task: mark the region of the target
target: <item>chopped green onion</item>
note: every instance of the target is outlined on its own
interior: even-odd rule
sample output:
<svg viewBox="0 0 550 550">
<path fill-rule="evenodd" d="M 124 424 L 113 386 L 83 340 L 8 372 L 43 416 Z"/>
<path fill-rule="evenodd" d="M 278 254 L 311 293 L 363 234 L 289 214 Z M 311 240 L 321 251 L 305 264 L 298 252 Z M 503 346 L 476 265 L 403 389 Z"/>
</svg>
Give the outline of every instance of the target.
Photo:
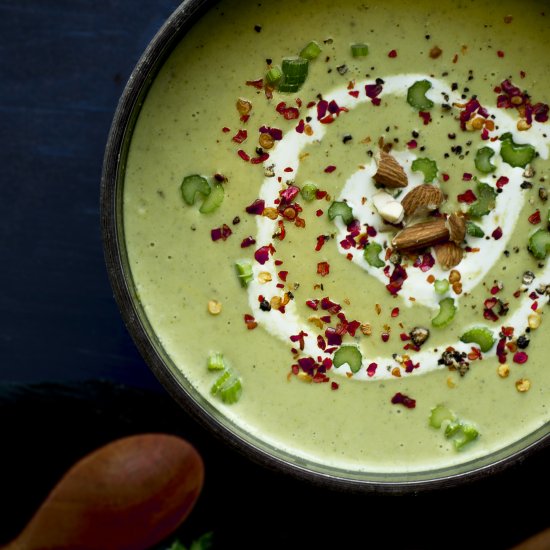
<svg viewBox="0 0 550 550">
<path fill-rule="evenodd" d="M 490 163 L 490 159 L 495 155 L 495 151 L 489 147 L 481 147 L 476 153 L 475 161 L 475 165 L 478 170 L 483 173 L 490 173 L 496 170 L 496 166 Z"/>
<path fill-rule="evenodd" d="M 545 229 L 541 228 L 531 235 L 528 242 L 528 249 L 534 257 L 541 260 L 545 259 L 547 255 L 550 250 L 550 232 Z"/>
<path fill-rule="evenodd" d="M 380 268 L 385 266 L 385 262 L 380 259 L 379 256 L 383 249 L 379 243 L 375 242 L 371 242 L 366 245 L 364 252 L 364 257 L 367 262 L 373 267 Z"/>
<path fill-rule="evenodd" d="M 422 80 L 414 83 L 408 90 L 407 97 L 407 101 L 411 106 L 417 110 L 422 111 L 428 110 L 432 108 L 434 104 L 431 100 L 427 98 L 425 94 L 433 85 L 427 80 Z"/>
<path fill-rule="evenodd" d="M 212 187 L 210 192 L 202 204 L 199 210 L 200 213 L 210 213 L 217 209 L 222 203 L 224 199 L 224 193 L 225 195 L 223 184 L 217 183 Z"/>
<path fill-rule="evenodd" d="M 438 169 L 436 162 L 428 158 L 418 158 L 413 161 L 411 167 L 413 171 L 421 171 L 424 175 L 424 183 L 431 183 L 435 179 L 437 175 Z"/>
<path fill-rule="evenodd" d="M 334 201 L 329 208 L 328 215 L 330 220 L 334 220 L 335 217 L 340 216 L 343 222 L 346 226 L 350 224 L 354 219 L 353 213 L 351 208 L 346 202 L 342 201 Z"/>
<path fill-rule="evenodd" d="M 481 227 L 470 221 L 466 221 L 466 233 L 471 236 L 480 238 L 485 236 L 485 234 Z"/>
<path fill-rule="evenodd" d="M 450 285 L 448 280 L 447 279 L 443 279 L 441 280 L 436 280 L 434 283 L 434 288 L 436 293 L 441 295 L 447 293 L 449 289 Z"/>
<path fill-rule="evenodd" d="M 368 45 L 364 43 L 354 43 L 356 44 L 351 44 L 351 52 L 353 57 L 363 57 L 368 55 L 369 51 Z"/>
<path fill-rule="evenodd" d="M 362 363 L 362 357 L 361 353 L 357 347 L 348 345 L 340 347 L 335 353 L 333 359 L 333 365 L 336 369 L 347 363 L 349 366 L 352 373 L 356 373 L 360 370 Z"/>
<path fill-rule="evenodd" d="M 433 326 L 437 328 L 442 328 L 446 326 L 451 323 L 455 316 L 457 309 L 454 302 L 454 299 L 450 297 L 443 299 L 439 304 L 440 310 L 437 316 L 431 320 Z"/>
<path fill-rule="evenodd" d="M 497 193 L 493 187 L 486 183 L 478 182 L 476 189 L 477 201 L 470 206 L 468 210 L 469 215 L 475 218 L 479 218 L 487 214 L 495 208 Z"/>
<path fill-rule="evenodd" d="M 440 404 L 433 408 L 430 415 L 429 420 L 429 425 L 434 428 L 438 429 L 442 427 L 443 422 L 447 421 L 451 422 L 456 419 L 456 414 L 443 405 Z"/>
<path fill-rule="evenodd" d="M 473 425 L 460 422 L 451 422 L 444 431 L 445 438 L 452 439 L 456 450 L 460 450 L 467 444 L 478 438 L 479 434 L 478 430 Z"/>
<path fill-rule="evenodd" d="M 217 395 L 219 391 L 225 382 L 226 382 L 231 378 L 232 374 L 232 372 L 228 369 L 227 369 L 223 371 L 223 372 L 216 380 L 212 386 L 211 389 L 211 394 L 213 395 Z"/>
<path fill-rule="evenodd" d="M 252 265 L 250 262 L 242 261 L 236 261 L 235 264 L 236 271 L 242 287 L 247 287 L 249 283 L 253 280 L 253 274 Z"/>
<path fill-rule="evenodd" d="M 211 189 L 206 178 L 199 175 L 191 175 L 184 178 L 181 185 L 181 191 L 184 201 L 189 205 L 194 205 L 197 194 L 202 194 L 205 198 L 211 193 Z"/>
<path fill-rule="evenodd" d="M 487 352 L 492 348 L 496 341 L 493 335 L 492 331 L 485 327 L 475 327 L 465 332 L 460 338 L 461 341 L 465 343 L 474 343 L 478 344 L 482 352 Z"/>
<path fill-rule="evenodd" d="M 290 93 L 294 93 L 298 91 L 299 91 L 301 85 L 299 84 L 293 84 L 284 82 L 280 84 L 279 83 L 278 90 L 279 92 Z"/>
<path fill-rule="evenodd" d="M 316 199 L 316 197 L 318 189 L 316 185 L 312 183 L 308 182 L 309 183 L 304 184 L 301 189 L 300 192 L 302 196 L 306 201 L 310 202 Z"/>
<path fill-rule="evenodd" d="M 208 370 L 225 370 L 225 365 L 222 353 L 218 352 L 211 352 L 208 359 L 207 366 Z"/>
<path fill-rule="evenodd" d="M 528 144 L 517 144 L 513 141 L 513 137 L 511 133 L 507 132 L 501 136 L 501 147 L 500 154 L 503 160 L 512 167 L 524 167 L 533 160 L 535 153 L 534 147 Z"/>
<path fill-rule="evenodd" d="M 233 373 L 231 375 L 227 380 L 226 379 L 219 389 L 219 393 L 221 398 L 224 403 L 228 404 L 232 404 L 236 402 L 240 399 L 242 392 L 242 384 L 240 378 Z"/>
<path fill-rule="evenodd" d="M 285 92 L 292 93 L 298 91 L 307 78 L 309 62 L 307 59 L 300 57 L 285 57 L 282 62 L 282 71 L 283 75 L 282 80 L 279 84 L 278 90 L 281 92 Z"/>
<path fill-rule="evenodd" d="M 283 75 L 281 68 L 277 65 L 270 68 L 267 72 L 265 76 L 266 81 L 269 85 L 273 86 L 277 84 L 282 79 Z"/>
<path fill-rule="evenodd" d="M 312 60 L 318 57 L 322 50 L 319 44 L 315 41 L 311 41 L 303 48 L 299 55 L 303 58 L 308 60 Z"/>
</svg>

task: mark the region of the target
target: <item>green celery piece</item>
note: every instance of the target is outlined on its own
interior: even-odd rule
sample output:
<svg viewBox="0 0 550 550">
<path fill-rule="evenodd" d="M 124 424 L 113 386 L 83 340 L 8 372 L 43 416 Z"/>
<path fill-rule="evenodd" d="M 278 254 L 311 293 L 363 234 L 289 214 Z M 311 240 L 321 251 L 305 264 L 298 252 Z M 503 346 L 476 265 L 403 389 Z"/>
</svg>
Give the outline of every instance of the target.
<svg viewBox="0 0 550 550">
<path fill-rule="evenodd" d="M 492 172 L 496 170 L 496 166 L 490 163 L 490 159 L 495 155 L 495 151 L 489 147 L 482 147 L 476 152 L 475 163 L 476 168 L 481 172 L 486 174 Z"/>
<path fill-rule="evenodd" d="M 228 369 L 227 369 L 223 371 L 223 372 L 216 380 L 212 386 L 211 389 L 211 394 L 213 395 L 217 395 L 224 383 L 228 381 L 231 377 L 232 376 L 232 372 Z"/>
<path fill-rule="evenodd" d="M 218 183 L 212 187 L 211 191 L 206 198 L 202 204 L 199 210 L 200 213 L 210 213 L 217 209 L 223 202 L 225 193 L 223 185 Z"/>
<path fill-rule="evenodd" d="M 504 162 L 513 167 L 524 167 L 532 161 L 535 156 L 535 151 L 534 147 L 528 144 L 517 144 L 513 141 L 513 137 L 511 133 L 507 132 L 500 137 L 501 145 L 500 154 Z"/>
<path fill-rule="evenodd" d="M 167 550 L 187 550 L 186 546 L 183 545 L 180 540 L 175 540 Z"/>
<path fill-rule="evenodd" d="M 442 279 L 440 280 L 436 280 L 434 283 L 434 288 L 436 293 L 441 295 L 447 293 L 449 289 L 450 285 L 448 280 L 446 279 Z"/>
<path fill-rule="evenodd" d="M 280 66 L 276 65 L 271 67 L 267 72 L 265 76 L 266 81 L 269 85 L 273 86 L 280 82 L 283 76 L 283 73 Z"/>
<path fill-rule="evenodd" d="M 242 394 L 242 384 L 240 378 L 232 371 L 230 377 L 224 380 L 224 381 L 219 388 L 219 394 L 223 402 L 227 404 L 232 404 L 237 402 L 240 398 Z"/>
<path fill-rule="evenodd" d="M 213 532 L 207 532 L 196 539 L 191 543 L 190 550 L 211 550 L 213 547 Z"/>
<path fill-rule="evenodd" d="M 474 343 L 479 345 L 481 352 L 487 352 L 492 348 L 496 341 L 493 335 L 492 331 L 485 327 L 475 327 L 465 332 L 460 338 L 461 341 L 465 343 Z"/>
<path fill-rule="evenodd" d="M 285 80 L 289 80 L 295 82 L 303 83 L 307 77 L 308 73 L 309 62 L 307 59 L 296 56 L 294 57 L 287 57 L 283 59 L 281 67 Z"/>
<path fill-rule="evenodd" d="M 311 41 L 304 47 L 300 53 L 300 57 L 308 60 L 312 60 L 318 57 L 322 50 L 319 44 L 315 41 Z"/>
<path fill-rule="evenodd" d="M 301 194 L 304 199 L 308 202 L 310 202 L 316 199 L 316 196 L 318 189 L 316 185 L 312 183 L 307 183 L 302 186 L 302 187 L 300 191 Z"/>
<path fill-rule="evenodd" d="M 328 213 L 329 219 L 332 220 L 339 215 L 346 226 L 350 224 L 354 219 L 353 213 L 351 208 L 346 202 L 342 201 L 334 201 L 329 208 Z"/>
<path fill-rule="evenodd" d="M 300 84 L 291 84 L 284 82 L 280 84 L 279 83 L 278 90 L 279 92 L 286 93 L 293 93 L 298 92 L 300 88 Z"/>
<path fill-rule="evenodd" d="M 460 450 L 467 444 L 473 441 L 479 437 L 479 431 L 472 425 L 456 421 L 450 423 L 445 430 L 444 434 L 446 438 L 453 440 L 454 445 L 456 450 Z"/>
<path fill-rule="evenodd" d="M 217 370 L 225 370 L 225 365 L 222 353 L 218 352 L 211 352 L 208 359 L 207 364 L 207 368 L 212 371 Z"/>
<path fill-rule="evenodd" d="M 468 212 L 469 215 L 475 218 L 480 218 L 488 213 L 495 208 L 497 194 L 494 188 L 488 184 L 483 182 L 478 182 L 477 184 L 476 191 L 477 201 L 470 205 Z"/>
<path fill-rule="evenodd" d="M 197 194 L 201 194 L 205 197 L 211 194 L 211 189 L 206 178 L 199 175 L 191 175 L 184 178 L 181 185 L 181 191 L 184 201 L 189 205 L 194 205 Z"/>
<path fill-rule="evenodd" d="M 408 90 L 407 97 L 407 102 L 414 108 L 419 111 L 423 111 L 431 109 L 434 105 L 433 101 L 427 98 L 425 94 L 433 85 L 427 80 L 416 81 Z"/>
<path fill-rule="evenodd" d="M 240 282 L 242 287 L 246 288 L 253 279 L 253 273 L 252 266 L 251 262 L 243 261 L 235 261 L 235 267 L 237 274 L 237 276 Z"/>
<path fill-rule="evenodd" d="M 446 326 L 451 323 L 455 316 L 457 309 L 454 302 L 454 298 L 448 297 L 440 301 L 439 306 L 440 310 L 437 316 L 433 318 L 431 322 L 434 327 L 438 328 L 442 328 Z"/>
<path fill-rule="evenodd" d="M 544 260 L 550 250 L 550 232 L 544 228 L 540 228 L 534 233 L 530 237 L 528 243 L 528 249 L 535 258 L 540 260 Z"/>
<path fill-rule="evenodd" d="M 379 243 L 375 242 L 371 242 L 366 245 L 364 252 L 364 258 L 372 267 L 381 268 L 385 266 L 385 262 L 380 259 L 379 256 L 383 249 Z"/>
<path fill-rule="evenodd" d="M 335 353 L 333 357 L 333 365 L 336 369 L 347 363 L 349 366 L 352 373 L 356 373 L 360 370 L 362 363 L 362 355 L 358 348 L 354 346 L 348 345 L 344 345 L 339 348 Z"/>
<path fill-rule="evenodd" d="M 413 171 L 421 171 L 424 175 L 424 183 L 431 183 L 435 179 L 437 175 L 438 169 L 436 162 L 428 158 L 418 158 L 413 161 L 411 167 Z"/>
<path fill-rule="evenodd" d="M 429 419 L 429 425 L 434 428 L 439 429 L 445 421 L 453 422 L 456 418 L 456 414 L 443 405 L 439 404 L 431 410 L 431 413 Z"/>
<path fill-rule="evenodd" d="M 352 56 L 355 57 L 364 57 L 368 55 L 369 51 L 368 45 L 364 43 L 355 43 L 350 45 Z"/>
<path fill-rule="evenodd" d="M 466 233 L 471 236 L 480 238 L 485 236 L 485 234 L 481 227 L 470 221 L 466 221 Z"/>
</svg>

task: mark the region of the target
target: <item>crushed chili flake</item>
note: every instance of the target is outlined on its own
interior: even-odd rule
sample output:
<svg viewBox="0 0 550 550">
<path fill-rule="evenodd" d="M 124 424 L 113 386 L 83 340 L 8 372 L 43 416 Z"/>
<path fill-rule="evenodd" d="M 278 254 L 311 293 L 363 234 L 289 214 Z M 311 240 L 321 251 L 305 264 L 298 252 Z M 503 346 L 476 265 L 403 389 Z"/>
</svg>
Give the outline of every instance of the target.
<svg viewBox="0 0 550 550">
<path fill-rule="evenodd" d="M 471 181 L 473 176 L 471 173 L 465 173 L 467 172 L 463 173 L 463 178 L 462 176 L 463 181 Z"/>
<path fill-rule="evenodd" d="M 505 185 L 509 183 L 509 178 L 505 176 L 502 176 L 498 178 L 496 182 L 496 186 L 498 189 L 502 189 Z"/>
<path fill-rule="evenodd" d="M 411 398 L 408 396 L 399 392 L 398 392 L 392 397 L 391 402 L 393 404 L 401 404 L 410 409 L 415 408 L 416 404 L 416 400 Z"/>
<path fill-rule="evenodd" d="M 396 318 L 399 314 L 400 310 L 398 307 L 394 307 L 391 312 L 391 316 L 392 318 Z"/>
<path fill-rule="evenodd" d="M 477 200 L 477 197 L 471 189 L 468 189 L 468 190 L 461 194 L 457 195 L 457 198 L 458 202 L 462 203 L 471 204 Z"/>
<path fill-rule="evenodd" d="M 278 276 L 282 281 L 286 282 L 287 277 L 288 275 L 288 271 L 280 271 L 278 272 Z"/>
<path fill-rule="evenodd" d="M 324 235 L 319 235 L 317 238 L 317 243 L 315 249 L 316 251 L 320 251 L 323 246 L 327 240 L 327 237 Z"/>
<path fill-rule="evenodd" d="M 270 155 L 268 153 L 264 152 L 262 153 L 256 157 L 255 157 L 250 160 L 251 164 L 260 164 L 268 160 Z"/>
<path fill-rule="evenodd" d="M 251 236 L 249 236 L 242 240 L 240 247 L 242 248 L 246 248 L 256 243 L 256 240 Z"/>
<path fill-rule="evenodd" d="M 423 122 L 424 125 L 428 125 L 432 120 L 430 112 L 424 111 L 420 111 L 419 113 L 419 117 L 422 118 Z"/>
<path fill-rule="evenodd" d="M 358 98 L 359 96 L 359 91 L 357 90 L 352 90 L 348 92 L 349 95 L 355 98 Z"/>
<path fill-rule="evenodd" d="M 299 119 L 299 110 L 295 107 L 287 107 L 286 102 L 280 102 L 276 107 L 276 111 L 280 114 L 287 120 Z"/>
<path fill-rule="evenodd" d="M 250 156 L 243 150 L 241 149 L 237 151 L 238 156 L 243 160 L 246 162 L 250 161 Z"/>
<path fill-rule="evenodd" d="M 442 173 L 442 178 L 444 182 L 445 182 L 449 181 L 450 177 L 447 173 Z"/>
<path fill-rule="evenodd" d="M 228 237 L 232 234 L 232 230 L 230 228 L 227 224 L 223 224 L 221 227 L 212 229 L 211 232 L 211 238 L 213 242 L 220 240 L 226 241 Z"/>
<path fill-rule="evenodd" d="M 322 209 L 317 209 L 315 215 L 316 213 L 316 217 L 321 217 L 323 214 L 324 213 Z"/>
<path fill-rule="evenodd" d="M 246 85 L 254 87 L 261 90 L 263 87 L 263 79 L 259 78 L 261 79 L 254 80 L 250 80 L 246 81 Z"/>
<path fill-rule="evenodd" d="M 401 265 L 396 265 L 390 277 L 390 283 L 386 285 L 387 290 L 393 295 L 397 295 L 397 294 L 401 289 L 405 280 L 408 278 L 406 271 Z"/>
<path fill-rule="evenodd" d="M 264 212 L 265 206 L 265 201 L 262 199 L 256 199 L 253 203 L 245 208 L 245 211 L 250 214 L 259 215 L 260 215 Z"/>
<path fill-rule="evenodd" d="M 382 333 L 381 334 L 381 340 L 384 342 L 388 342 L 389 338 L 390 338 L 390 334 L 388 332 L 384 332 Z"/>
<path fill-rule="evenodd" d="M 247 131 L 242 129 L 239 129 L 237 133 L 232 139 L 235 142 L 240 144 L 241 143 L 247 139 Z"/>
<path fill-rule="evenodd" d="M 248 330 L 252 330 L 256 328 L 257 327 L 257 323 L 252 315 L 248 314 L 244 314 L 244 321 L 246 325 Z"/>
<path fill-rule="evenodd" d="M 492 232 L 492 236 L 495 240 L 499 240 L 503 235 L 503 231 L 501 227 L 499 226 Z"/>
<path fill-rule="evenodd" d="M 530 224 L 536 225 L 540 223 L 541 221 L 541 217 L 540 210 L 537 209 L 534 213 L 529 216 L 528 220 Z"/>
<path fill-rule="evenodd" d="M 388 53 L 388 57 L 391 58 L 396 58 L 397 56 L 398 55 L 396 50 L 394 50 L 396 49 L 392 50 Z"/>
<path fill-rule="evenodd" d="M 306 301 L 306 305 L 310 308 L 316 311 L 318 310 L 319 300 L 317 299 L 311 299 Z"/>
<path fill-rule="evenodd" d="M 301 118 L 298 124 L 295 129 L 296 132 L 301 134 L 304 133 L 305 127 L 305 121 L 302 119 Z"/>
<path fill-rule="evenodd" d="M 498 50 L 497 52 L 497 56 L 500 58 L 503 58 L 505 54 L 504 53 L 502 50 Z"/>
<path fill-rule="evenodd" d="M 327 276 L 329 274 L 330 270 L 330 266 L 328 262 L 319 262 L 317 265 L 317 273 L 323 277 Z"/>
<path fill-rule="evenodd" d="M 331 390 L 338 390 L 339 386 L 340 385 L 336 382 L 332 381 L 331 384 Z"/>
<path fill-rule="evenodd" d="M 324 170 L 325 173 L 331 173 L 335 171 L 336 170 L 336 166 L 332 165 L 328 165 Z"/>
<path fill-rule="evenodd" d="M 406 144 L 409 149 L 413 149 L 417 148 L 418 145 L 416 140 L 412 139 L 414 140 L 411 140 Z"/>
<path fill-rule="evenodd" d="M 221 132 L 228 133 L 231 131 L 229 127 L 223 127 L 222 130 L 223 131 Z"/>
</svg>

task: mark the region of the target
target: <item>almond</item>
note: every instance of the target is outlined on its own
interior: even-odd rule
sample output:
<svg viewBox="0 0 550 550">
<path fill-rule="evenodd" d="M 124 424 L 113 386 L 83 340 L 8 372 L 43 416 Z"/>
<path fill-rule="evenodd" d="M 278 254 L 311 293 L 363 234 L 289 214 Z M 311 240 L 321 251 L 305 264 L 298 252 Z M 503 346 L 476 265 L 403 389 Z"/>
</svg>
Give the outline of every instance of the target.
<svg viewBox="0 0 550 550">
<path fill-rule="evenodd" d="M 434 248 L 437 261 L 443 269 L 448 270 L 458 265 L 461 261 L 463 257 L 463 249 L 453 242 L 449 241 L 449 242 L 436 245 Z"/>
<path fill-rule="evenodd" d="M 429 184 L 423 184 L 413 189 L 405 196 L 401 202 L 407 217 L 411 217 L 417 215 L 424 215 L 438 208 L 442 203 L 444 199 L 444 195 L 440 188 L 434 186 Z"/>
<path fill-rule="evenodd" d="M 390 188 L 402 188 L 408 186 L 408 178 L 403 168 L 393 156 L 381 149 L 376 160 L 377 164 L 377 171 L 372 178 L 380 185 Z"/>
<path fill-rule="evenodd" d="M 448 241 L 449 237 L 449 230 L 445 221 L 442 217 L 437 219 L 412 225 L 411 225 L 400 231 L 392 240 L 392 246 L 399 250 L 414 250 L 421 249 Z"/>
<path fill-rule="evenodd" d="M 460 244 L 464 240 L 466 232 L 466 223 L 465 218 L 458 214 L 454 213 L 448 217 L 446 224 L 449 230 L 449 239 L 456 244 Z"/>
</svg>

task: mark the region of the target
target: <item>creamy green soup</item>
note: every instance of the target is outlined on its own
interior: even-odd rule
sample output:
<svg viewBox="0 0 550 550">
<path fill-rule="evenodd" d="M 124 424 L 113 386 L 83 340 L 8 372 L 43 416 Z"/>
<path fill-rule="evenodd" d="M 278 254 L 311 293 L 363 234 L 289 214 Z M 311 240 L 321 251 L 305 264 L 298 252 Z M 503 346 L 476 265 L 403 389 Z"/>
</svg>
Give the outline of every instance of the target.
<svg viewBox="0 0 550 550">
<path fill-rule="evenodd" d="M 498 451 L 546 425 L 549 419 L 546 391 L 550 382 L 544 320 L 550 277 L 546 262 L 548 139 L 547 107 L 550 76 L 548 20 L 543 2 L 477 1 L 434 2 L 308 1 L 250 2 L 227 0 L 215 5 L 185 37 L 161 68 L 141 109 L 129 150 L 124 187 L 124 229 L 132 275 L 143 311 L 167 353 L 189 383 L 235 424 L 259 439 L 310 462 L 356 471 L 397 472 L 429 470 L 461 463 Z M 453 214 L 467 224 L 467 231 L 452 248 L 462 259 L 449 267 L 434 242 L 414 250 L 398 248 L 394 240 L 398 232 L 427 221 L 441 229 Z M 307 79 L 297 92 L 285 93 L 266 85 L 265 74 L 287 57 L 296 56 L 313 40 L 322 51 L 309 61 Z M 381 197 L 400 209 L 407 194 L 427 182 L 445 195 L 438 209 L 396 220 L 378 201 Z M 200 213 L 201 197 L 191 206 L 182 199 L 181 182 L 189 175 L 200 175 L 224 190 L 223 203 L 210 213 Z M 208 357 L 217 351 L 242 383 L 242 394 L 236 403 L 225 403 L 210 390 L 221 373 L 207 369 Z M 386 187 L 376 182 L 382 149 L 392 156 L 408 178 L 406 187 Z M 458 449 L 451 427 L 478 435 Z M 251 266 L 250 282 L 238 276 L 235 264 Z M 539 230 L 540 239 L 535 258 L 530 237 Z M 435 407 L 444 417 L 440 427 L 431 414 Z M 355 56 L 351 44 L 365 44 L 359 50 Z"/>
</svg>

